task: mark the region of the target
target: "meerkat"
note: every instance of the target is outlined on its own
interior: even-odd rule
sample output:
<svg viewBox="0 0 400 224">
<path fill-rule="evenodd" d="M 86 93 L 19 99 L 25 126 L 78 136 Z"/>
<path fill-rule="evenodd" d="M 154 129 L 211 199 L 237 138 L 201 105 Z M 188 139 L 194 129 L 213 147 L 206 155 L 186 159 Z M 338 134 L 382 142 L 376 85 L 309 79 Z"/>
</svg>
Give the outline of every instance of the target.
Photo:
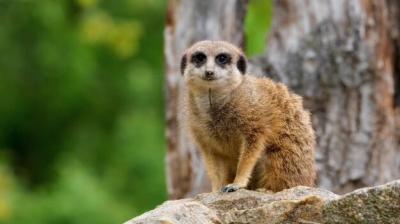
<svg viewBox="0 0 400 224">
<path fill-rule="evenodd" d="M 314 153 L 315 141 L 314 133 L 310 120 L 310 113 L 303 108 L 301 97 L 289 91 L 285 85 L 264 77 L 256 77 L 246 73 L 247 61 L 242 51 L 237 47 L 227 42 L 221 41 L 200 41 L 193 45 L 184 52 L 181 62 L 181 71 L 185 85 L 185 104 L 188 129 L 195 143 L 199 148 L 204 160 L 213 191 L 233 192 L 241 188 L 254 189 L 263 188 L 274 192 L 300 185 L 307 186 L 313 186 L 316 178 Z"/>
</svg>

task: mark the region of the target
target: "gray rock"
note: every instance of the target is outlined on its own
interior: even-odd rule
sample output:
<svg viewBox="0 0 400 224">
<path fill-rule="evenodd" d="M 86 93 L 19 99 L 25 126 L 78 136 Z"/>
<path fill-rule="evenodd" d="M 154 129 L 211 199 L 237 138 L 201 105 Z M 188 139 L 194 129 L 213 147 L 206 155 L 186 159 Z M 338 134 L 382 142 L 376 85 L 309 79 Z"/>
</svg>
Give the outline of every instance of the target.
<svg viewBox="0 0 400 224">
<path fill-rule="evenodd" d="M 231 193 L 211 193 L 201 194 L 192 199 L 187 199 L 168 201 L 155 209 L 133 219 L 125 223 L 127 224 L 162 223 L 168 224 L 205 223 L 250 223 L 254 224 L 261 223 L 280 223 L 301 222 L 305 223 L 320 222 L 322 217 L 322 207 L 326 201 L 332 200 L 338 197 L 338 196 L 328 191 L 320 189 L 299 186 L 294 188 L 282 191 L 277 193 L 242 190 Z"/>
<path fill-rule="evenodd" d="M 241 190 L 231 193 L 211 193 L 199 194 L 195 198 L 167 201 L 155 209 L 124 223 L 127 224 L 161 224 L 222 223 L 247 223 L 251 224 L 266 223 L 272 224 L 279 223 L 301 223 L 305 224 L 326 223 L 400 223 L 400 179 L 381 186 L 360 189 L 345 195 L 339 196 L 329 191 L 321 189 L 299 186 L 276 193 L 268 192 Z"/>
<path fill-rule="evenodd" d="M 331 201 L 326 204 L 323 213 L 327 224 L 328 223 L 389 223 L 391 224 L 400 223 L 400 179 L 387 184 L 375 187 L 367 188 L 363 188 L 341 196 L 339 199 Z"/>
</svg>

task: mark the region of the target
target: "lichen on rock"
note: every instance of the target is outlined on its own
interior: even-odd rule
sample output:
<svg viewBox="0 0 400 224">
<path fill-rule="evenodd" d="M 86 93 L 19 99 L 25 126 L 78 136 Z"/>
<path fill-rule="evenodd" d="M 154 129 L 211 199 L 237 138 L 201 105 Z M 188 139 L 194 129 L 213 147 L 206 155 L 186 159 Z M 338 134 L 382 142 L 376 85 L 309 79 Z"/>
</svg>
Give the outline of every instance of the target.
<svg viewBox="0 0 400 224">
<path fill-rule="evenodd" d="M 344 195 L 338 199 L 329 202 L 325 205 L 323 213 L 327 223 L 400 223 L 400 181 L 398 180 L 384 185 L 368 188 L 363 188 Z"/>
</svg>

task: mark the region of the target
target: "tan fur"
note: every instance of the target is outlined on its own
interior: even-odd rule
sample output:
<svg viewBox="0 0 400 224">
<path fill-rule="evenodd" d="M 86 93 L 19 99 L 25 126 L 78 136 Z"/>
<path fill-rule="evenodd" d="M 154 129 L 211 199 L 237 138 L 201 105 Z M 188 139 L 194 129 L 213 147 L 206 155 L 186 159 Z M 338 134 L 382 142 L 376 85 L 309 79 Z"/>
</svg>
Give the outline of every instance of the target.
<svg viewBox="0 0 400 224">
<path fill-rule="evenodd" d="M 242 52 L 234 46 L 228 43 L 220 41 L 203 41 L 194 45 L 184 53 L 188 57 L 196 51 L 204 51 L 210 61 L 207 69 L 213 69 L 217 73 L 223 71 L 212 64 L 211 59 L 219 52 L 228 52 L 233 56 L 228 75 L 221 75 L 222 80 L 207 82 L 195 77 L 202 73 L 190 65 L 190 57 L 184 73 L 187 89 L 187 95 L 185 101 L 187 109 L 187 122 L 191 135 L 198 146 L 204 158 L 208 174 L 211 181 L 213 191 L 217 191 L 228 184 L 232 184 L 242 188 L 254 189 L 261 188 L 274 191 L 278 191 L 299 185 L 313 186 L 315 181 L 315 172 L 314 151 L 315 139 L 310 120 L 310 114 L 303 109 L 301 97 L 290 92 L 285 85 L 273 81 L 267 78 L 259 78 L 246 74 L 242 76 L 235 66 L 238 59 Z"/>
</svg>

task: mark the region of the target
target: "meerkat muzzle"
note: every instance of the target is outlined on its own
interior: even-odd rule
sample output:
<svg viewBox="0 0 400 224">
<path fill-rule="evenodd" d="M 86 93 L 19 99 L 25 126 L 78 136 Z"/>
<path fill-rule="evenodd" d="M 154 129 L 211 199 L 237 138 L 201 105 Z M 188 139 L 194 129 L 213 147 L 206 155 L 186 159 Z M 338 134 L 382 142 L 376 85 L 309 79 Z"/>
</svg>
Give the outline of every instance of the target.
<svg viewBox="0 0 400 224">
<path fill-rule="evenodd" d="M 212 71 L 206 71 L 204 75 L 204 78 L 202 79 L 210 81 L 216 79 L 215 76 L 214 72 Z"/>
</svg>

